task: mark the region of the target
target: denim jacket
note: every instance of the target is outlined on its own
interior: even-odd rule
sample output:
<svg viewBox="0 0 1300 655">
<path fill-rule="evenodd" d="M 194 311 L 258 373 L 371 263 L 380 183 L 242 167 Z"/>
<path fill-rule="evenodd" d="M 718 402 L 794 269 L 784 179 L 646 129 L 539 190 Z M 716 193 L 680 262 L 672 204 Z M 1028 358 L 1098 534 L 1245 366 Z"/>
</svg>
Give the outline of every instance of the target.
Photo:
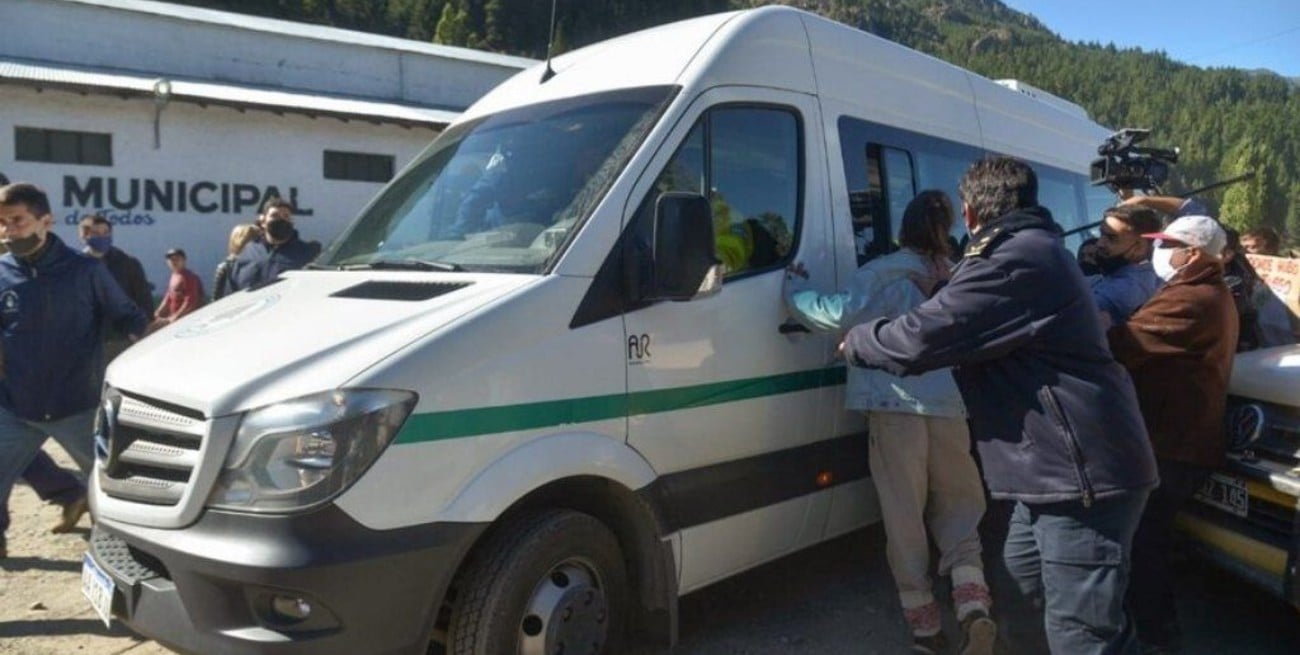
<svg viewBox="0 0 1300 655">
<path fill-rule="evenodd" d="M 792 280 L 786 284 L 786 303 L 796 319 L 811 329 L 823 331 L 845 330 L 863 322 L 877 318 L 893 318 L 906 312 L 926 299 L 917 281 L 932 275 L 923 256 L 911 250 L 904 249 L 869 262 L 858 270 L 844 291 L 823 295 L 816 291 L 798 289 Z M 881 370 L 849 366 L 846 394 L 846 407 L 851 410 L 896 412 L 949 417 L 965 417 L 966 412 L 959 392 L 949 369 L 934 370 L 919 376 L 903 378 Z"/>
</svg>

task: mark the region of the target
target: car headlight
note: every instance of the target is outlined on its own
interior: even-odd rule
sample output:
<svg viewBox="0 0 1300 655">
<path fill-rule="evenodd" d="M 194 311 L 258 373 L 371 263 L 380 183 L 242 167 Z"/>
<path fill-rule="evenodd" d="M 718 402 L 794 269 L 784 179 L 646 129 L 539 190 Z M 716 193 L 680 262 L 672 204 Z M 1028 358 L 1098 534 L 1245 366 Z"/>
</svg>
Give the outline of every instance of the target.
<svg viewBox="0 0 1300 655">
<path fill-rule="evenodd" d="M 302 509 L 328 501 L 344 491 L 369 468 L 396 435 L 416 404 L 416 395 L 409 391 L 361 389 L 332 391 L 275 404 L 248 412 L 243 418 L 210 501 L 211 507 L 256 512 L 284 512 Z"/>
</svg>

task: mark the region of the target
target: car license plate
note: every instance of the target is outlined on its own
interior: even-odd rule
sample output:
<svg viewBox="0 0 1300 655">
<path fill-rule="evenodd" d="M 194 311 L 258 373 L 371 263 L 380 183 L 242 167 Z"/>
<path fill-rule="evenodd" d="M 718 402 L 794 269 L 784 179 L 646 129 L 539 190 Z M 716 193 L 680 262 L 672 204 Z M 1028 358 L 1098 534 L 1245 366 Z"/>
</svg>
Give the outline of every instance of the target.
<svg viewBox="0 0 1300 655">
<path fill-rule="evenodd" d="M 1240 479 L 1215 473 L 1206 480 L 1202 487 L 1196 494 L 1196 498 L 1206 504 L 1240 517 L 1247 517 L 1249 510 L 1249 497 L 1245 481 Z"/>
<path fill-rule="evenodd" d="M 82 591 L 103 622 L 106 627 L 111 627 L 112 602 L 114 591 L 114 582 L 98 565 L 88 552 L 83 557 L 82 584 Z"/>
</svg>

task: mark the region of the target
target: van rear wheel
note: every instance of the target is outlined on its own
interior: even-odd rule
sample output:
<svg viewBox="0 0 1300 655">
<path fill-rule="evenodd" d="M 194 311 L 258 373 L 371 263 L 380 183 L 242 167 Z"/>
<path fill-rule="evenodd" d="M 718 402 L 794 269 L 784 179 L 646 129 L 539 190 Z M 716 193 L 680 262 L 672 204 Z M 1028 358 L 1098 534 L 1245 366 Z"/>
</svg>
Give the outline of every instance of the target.
<svg viewBox="0 0 1300 655">
<path fill-rule="evenodd" d="M 449 655 L 602 655 L 619 653 L 628 609 L 627 576 L 618 540 L 604 524 L 589 515 L 567 510 L 546 510 L 507 524 L 484 544 L 465 568 L 458 581 L 446 641 Z"/>
</svg>

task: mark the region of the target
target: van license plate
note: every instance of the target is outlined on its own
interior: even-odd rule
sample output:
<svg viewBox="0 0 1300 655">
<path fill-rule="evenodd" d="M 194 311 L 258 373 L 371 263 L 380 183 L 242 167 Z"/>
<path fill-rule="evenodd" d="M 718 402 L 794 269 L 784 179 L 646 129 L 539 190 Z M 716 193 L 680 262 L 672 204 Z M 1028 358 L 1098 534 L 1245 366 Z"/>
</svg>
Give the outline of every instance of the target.
<svg viewBox="0 0 1300 655">
<path fill-rule="evenodd" d="M 83 557 L 82 584 L 82 591 L 107 628 L 111 628 L 111 617 L 114 588 L 113 580 L 98 566 L 88 552 Z"/>
<path fill-rule="evenodd" d="M 1240 517 L 1247 517 L 1249 509 L 1249 497 L 1245 481 L 1216 473 L 1206 480 L 1202 487 L 1196 494 L 1196 498 L 1206 504 Z"/>
</svg>

